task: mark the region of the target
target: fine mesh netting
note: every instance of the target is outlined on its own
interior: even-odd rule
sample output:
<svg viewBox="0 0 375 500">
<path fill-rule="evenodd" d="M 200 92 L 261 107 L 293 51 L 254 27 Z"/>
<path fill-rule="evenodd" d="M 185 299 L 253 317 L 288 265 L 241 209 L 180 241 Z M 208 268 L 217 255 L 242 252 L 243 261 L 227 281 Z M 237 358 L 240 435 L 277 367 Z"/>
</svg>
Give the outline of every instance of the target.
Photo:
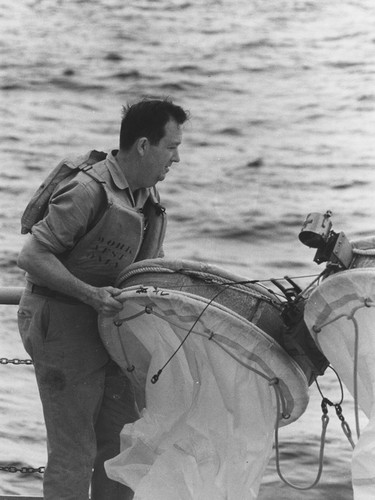
<svg viewBox="0 0 375 500">
<path fill-rule="evenodd" d="M 124 289 L 120 297 L 124 305 L 123 310 L 114 318 L 100 318 L 102 337 L 111 356 L 129 375 L 135 387 L 139 406 L 143 409 L 141 417 L 137 422 L 125 426 L 121 434 L 122 450 L 118 456 L 106 463 L 107 474 L 113 479 L 128 485 L 135 491 L 135 500 L 231 500 L 256 499 L 264 470 L 272 452 L 273 432 L 276 421 L 285 426 L 296 419 L 305 411 L 308 400 L 306 377 L 299 365 L 284 351 L 276 341 L 257 326 L 233 311 L 228 307 L 192 293 L 151 286 L 132 286 Z M 280 415 L 276 401 L 277 397 L 280 403 Z"/>
<path fill-rule="evenodd" d="M 352 465 L 352 477 L 355 500 L 373 500 L 375 496 L 375 401 L 374 393 L 375 383 L 375 270 L 370 268 L 362 268 L 340 272 L 324 280 L 322 284 L 315 289 L 307 302 L 305 310 L 305 320 L 313 336 L 361 408 L 369 419 L 368 423 L 361 433 L 353 454 Z"/>
</svg>

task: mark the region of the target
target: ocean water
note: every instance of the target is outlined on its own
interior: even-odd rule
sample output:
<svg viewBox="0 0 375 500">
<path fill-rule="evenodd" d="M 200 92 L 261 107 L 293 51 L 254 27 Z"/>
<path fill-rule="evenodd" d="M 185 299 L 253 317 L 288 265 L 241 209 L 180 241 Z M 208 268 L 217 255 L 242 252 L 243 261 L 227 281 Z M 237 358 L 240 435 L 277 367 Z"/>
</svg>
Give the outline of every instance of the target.
<svg viewBox="0 0 375 500">
<path fill-rule="evenodd" d="M 174 166 L 159 188 L 170 217 L 165 251 L 169 257 L 206 261 L 251 279 L 279 278 L 288 275 L 305 285 L 322 270 L 313 261 L 314 251 L 299 243 L 298 234 L 307 213 L 333 211 L 334 229 L 353 239 L 374 234 L 375 133 L 375 5 L 372 0 L 149 0 L 128 1 L 116 0 L 0 0 L 0 286 L 21 286 L 24 279 L 15 262 L 23 241 L 18 222 L 24 206 L 45 175 L 63 157 L 80 154 L 92 148 L 106 150 L 117 147 L 121 106 L 145 96 L 169 96 L 192 113 L 185 130 L 180 164 Z M 1 364 L 0 407 L 1 466 L 10 464 L 40 466 L 46 463 L 43 420 L 31 367 Z M 332 414 L 328 429 L 323 476 L 317 488 L 301 492 L 282 485 L 271 460 L 259 496 L 260 500 L 318 499 L 351 500 L 350 471 L 351 448 L 341 431 L 338 419 Z M 283 469 L 285 476 L 300 484 L 312 483 L 316 474 L 321 426 L 320 394 L 312 385 L 310 406 L 300 420 L 282 430 Z M 0 306 L 1 357 L 26 358 L 16 330 L 16 306 Z M 41 494 L 41 476 L 0 472 L 0 494 Z M 336 402 L 341 390 L 331 371 L 320 380 L 326 396 Z M 344 415 L 354 429 L 353 402 L 345 392 Z"/>
</svg>

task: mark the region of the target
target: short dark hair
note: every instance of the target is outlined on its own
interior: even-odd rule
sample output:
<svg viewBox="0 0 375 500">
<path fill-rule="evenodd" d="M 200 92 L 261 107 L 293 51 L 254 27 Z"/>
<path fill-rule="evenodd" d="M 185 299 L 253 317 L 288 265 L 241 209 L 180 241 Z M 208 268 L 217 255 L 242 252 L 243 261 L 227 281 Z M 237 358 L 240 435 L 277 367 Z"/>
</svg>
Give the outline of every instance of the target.
<svg viewBox="0 0 375 500">
<path fill-rule="evenodd" d="M 132 105 L 124 106 L 120 132 L 120 150 L 129 150 L 138 138 L 146 136 L 152 145 L 157 145 L 165 134 L 165 126 L 170 119 L 174 120 L 181 126 L 188 118 L 188 113 L 179 106 L 175 105 L 170 99 L 144 99 Z"/>
</svg>

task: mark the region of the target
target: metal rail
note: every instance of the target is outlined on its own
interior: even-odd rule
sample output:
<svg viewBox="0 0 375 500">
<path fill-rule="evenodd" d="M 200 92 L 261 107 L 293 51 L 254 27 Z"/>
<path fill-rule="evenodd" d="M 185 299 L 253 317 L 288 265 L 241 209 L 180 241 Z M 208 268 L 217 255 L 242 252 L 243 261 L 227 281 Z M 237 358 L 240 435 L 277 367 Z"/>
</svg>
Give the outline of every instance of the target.
<svg viewBox="0 0 375 500">
<path fill-rule="evenodd" d="M 20 299 L 24 289 L 23 287 L 0 287 L 0 305 L 15 305 L 19 304 Z M 1 500 L 1 496 L 0 499 Z"/>
<path fill-rule="evenodd" d="M 10 500 L 14 499 L 23 500 L 43 500 L 43 497 L 39 497 L 21 496 L 0 496 L 0 500 Z"/>
</svg>

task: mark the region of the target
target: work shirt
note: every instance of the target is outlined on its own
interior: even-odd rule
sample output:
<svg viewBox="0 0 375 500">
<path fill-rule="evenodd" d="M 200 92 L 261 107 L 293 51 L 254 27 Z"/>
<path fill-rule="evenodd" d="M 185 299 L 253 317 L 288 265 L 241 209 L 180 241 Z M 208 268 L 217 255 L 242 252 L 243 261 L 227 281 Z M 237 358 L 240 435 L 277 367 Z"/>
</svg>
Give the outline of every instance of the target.
<svg viewBox="0 0 375 500">
<path fill-rule="evenodd" d="M 51 198 L 47 214 L 43 219 L 33 226 L 32 233 L 35 238 L 52 253 L 58 255 L 72 249 L 81 238 L 93 227 L 99 216 L 105 208 L 106 198 L 104 191 L 98 182 L 93 179 L 83 184 L 79 180 L 79 175 L 72 179 L 61 183 Z M 149 188 L 142 188 L 132 193 L 124 174 L 116 158 L 117 151 L 112 151 L 104 161 L 107 166 L 112 187 L 129 207 L 142 209 L 150 193 Z"/>
</svg>

